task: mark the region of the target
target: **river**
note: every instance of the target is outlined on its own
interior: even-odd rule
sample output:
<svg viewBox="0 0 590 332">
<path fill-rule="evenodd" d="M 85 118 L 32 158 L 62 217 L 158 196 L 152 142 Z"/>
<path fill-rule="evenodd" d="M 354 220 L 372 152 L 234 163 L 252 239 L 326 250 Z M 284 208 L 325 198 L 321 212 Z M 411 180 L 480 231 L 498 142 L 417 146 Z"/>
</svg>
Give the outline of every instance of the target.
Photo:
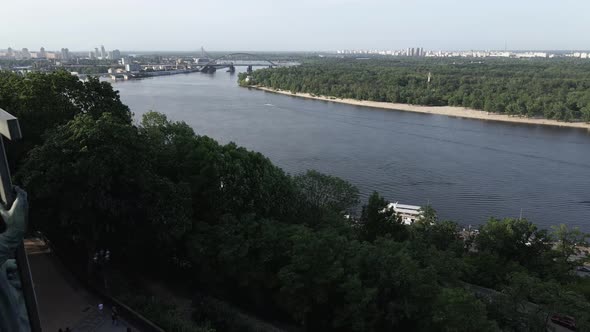
<svg viewBox="0 0 590 332">
<path fill-rule="evenodd" d="M 124 101 L 138 117 L 151 109 L 164 113 L 171 119 L 184 121 L 193 127 L 198 134 L 210 136 L 223 143 L 234 142 L 249 149 L 261 152 L 289 173 L 297 173 L 313 169 L 343 178 L 359 188 L 363 202 L 374 191 L 378 191 L 389 200 L 407 204 L 423 205 L 431 204 L 443 219 L 451 219 L 465 225 L 479 225 L 491 217 L 524 217 L 545 228 L 564 222 L 590 232 L 590 132 L 586 130 L 493 122 L 361 107 L 292 97 L 239 87 L 236 76 L 221 70 L 211 75 L 195 73 L 113 83 Z"/>
</svg>

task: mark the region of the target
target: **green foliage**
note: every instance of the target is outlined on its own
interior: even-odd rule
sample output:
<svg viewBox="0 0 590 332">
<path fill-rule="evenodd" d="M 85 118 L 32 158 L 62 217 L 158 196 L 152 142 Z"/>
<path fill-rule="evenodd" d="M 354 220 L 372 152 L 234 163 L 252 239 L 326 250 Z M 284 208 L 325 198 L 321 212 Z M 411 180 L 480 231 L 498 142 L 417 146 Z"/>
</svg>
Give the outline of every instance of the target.
<svg viewBox="0 0 590 332">
<path fill-rule="evenodd" d="M 362 212 L 360 220 L 362 232 L 361 233 L 362 239 L 369 241 L 373 241 L 380 236 L 390 236 L 401 241 L 407 237 L 407 229 L 402 223 L 401 219 L 393 210 L 388 208 L 388 202 L 375 191 L 369 198 L 367 205 L 363 206 Z"/>
<path fill-rule="evenodd" d="M 237 309 L 224 302 L 208 296 L 198 295 L 193 302 L 194 308 L 193 319 L 198 322 L 209 321 L 215 326 L 217 331 L 238 332 L 274 332 L 279 330 L 269 325 L 242 313 Z"/>
<path fill-rule="evenodd" d="M 428 205 L 420 208 L 420 215 L 417 221 L 418 223 L 425 224 L 433 224 L 437 222 L 438 218 L 436 211 L 432 206 Z"/>
<path fill-rule="evenodd" d="M 303 92 L 319 95 L 385 102 L 438 106 L 461 106 L 490 112 L 529 117 L 542 117 L 565 121 L 590 121 L 590 66 L 587 62 L 572 60 L 556 60 L 488 59 L 477 62 L 463 59 L 377 59 L 365 60 L 324 58 L 320 60 L 308 61 L 300 66 L 256 70 L 251 75 L 253 84 L 295 92 Z M 428 82 L 429 73 L 433 79 Z M 245 77 L 240 77 L 242 85 Z"/>
<path fill-rule="evenodd" d="M 577 294 L 579 294 L 583 296 L 588 300 L 590 300 L 590 278 L 579 278 L 572 283 L 567 285 L 568 289 L 569 289 Z"/>
<path fill-rule="evenodd" d="M 358 189 L 349 183 L 339 178 L 323 174 L 309 169 L 306 173 L 298 175 L 293 178 L 293 185 L 297 193 L 293 205 L 297 208 L 298 222 L 314 227 L 322 227 L 327 226 L 332 227 L 336 224 L 341 223 L 343 215 L 351 215 L 355 210 L 359 202 L 359 194 Z"/>
<path fill-rule="evenodd" d="M 109 113 L 103 113 L 97 120 L 89 114 L 82 114 L 51 132 L 44 144 L 33 149 L 16 177 L 29 190 L 32 203 L 31 220 L 36 227 L 59 239 L 65 238 L 78 244 L 90 254 L 100 245 L 116 245 L 130 254 L 137 252 L 143 262 L 152 255 L 160 256 L 172 254 L 173 243 L 181 238 L 191 227 L 190 219 L 192 215 L 190 209 L 189 192 L 185 185 L 175 183 L 154 173 L 145 150 L 145 145 L 136 128 Z M 126 235 L 133 233 L 142 236 L 130 238 Z"/>
<path fill-rule="evenodd" d="M 109 83 L 103 82 L 94 79 L 84 82 L 64 71 L 60 71 L 52 74 L 33 73 L 23 76 L 7 72 L 0 73 L 0 107 L 19 118 L 24 139 L 16 143 L 10 143 L 7 148 L 12 170 L 21 162 L 27 152 L 35 146 L 43 142 L 43 136 L 48 130 L 64 124 L 80 114 L 89 114 L 96 119 L 100 117 L 102 113 L 107 112 L 127 123 L 131 123 L 131 113 L 126 105 L 121 103 L 118 92 L 114 91 Z"/>
<path fill-rule="evenodd" d="M 358 193 L 358 189 L 342 179 L 336 177 L 323 174 L 313 170 L 309 170 L 305 173 L 294 177 L 294 184 L 300 191 L 302 198 L 306 200 L 309 205 L 319 209 L 327 209 L 345 212 L 355 207 L 359 202 Z"/>
<path fill-rule="evenodd" d="M 461 254 L 464 251 L 465 247 L 464 241 L 459 237 L 459 225 L 451 221 L 443 221 L 440 222 L 429 223 L 419 222 L 414 223 L 410 229 L 412 240 L 418 242 L 427 243 L 434 246 L 437 250 L 450 250 Z"/>
<path fill-rule="evenodd" d="M 128 219 L 138 207 L 135 203 L 124 199 L 138 191 L 140 185 L 137 181 L 137 173 L 144 172 L 147 166 L 135 128 L 119 121 L 109 113 L 105 113 L 98 119 L 94 119 L 89 115 L 79 115 L 66 124 L 59 127 L 47 139 L 45 144 L 32 150 L 23 168 L 27 172 L 21 178 L 22 183 L 32 192 L 32 201 L 36 203 L 34 213 L 40 213 L 38 219 L 34 214 L 32 218 L 40 220 L 42 216 L 47 221 L 55 219 L 67 230 L 84 241 L 94 241 L 108 233 L 114 232 L 119 224 Z"/>
<path fill-rule="evenodd" d="M 583 260 L 572 261 L 572 259 L 583 254 L 581 248 L 588 247 L 589 243 L 588 241 L 589 235 L 582 232 L 577 228 L 569 229 L 567 225 L 561 224 L 558 226 L 553 226 L 553 234 L 556 244 L 556 249 L 560 256 L 561 260 L 565 263 L 571 263 L 574 265 L 581 263 Z"/>
<path fill-rule="evenodd" d="M 455 332 L 462 331 L 500 331 L 496 323 L 488 318 L 485 304 L 480 301 L 472 294 L 463 289 L 457 288 L 444 288 L 435 301 L 435 309 L 433 315 L 433 326 L 428 328 L 438 331 L 451 331 Z"/>
<path fill-rule="evenodd" d="M 540 230 L 533 224 L 525 219 L 519 219 L 509 218 L 501 220 L 492 218 L 481 227 L 479 234 L 476 239 L 475 244 L 478 250 L 498 255 L 501 259 L 512 260 L 526 266 L 531 266 L 537 263 L 536 258 L 542 258 L 543 254 L 549 252 L 551 248 L 551 240 L 546 230 Z"/>
<path fill-rule="evenodd" d="M 155 297 L 135 294 L 129 292 L 119 295 L 118 299 L 166 331 L 175 332 L 214 332 L 215 329 L 208 327 L 207 324 L 200 326 L 183 318 L 183 314 L 173 305 L 171 305 Z"/>
<path fill-rule="evenodd" d="M 543 281 L 524 273 L 514 273 L 509 276 L 507 283 L 496 297 L 493 307 L 494 315 L 498 315 L 497 320 L 501 326 L 509 330 L 546 330 L 546 325 L 549 321 L 551 315 L 556 313 L 576 317 L 576 322 L 583 330 L 587 330 L 590 305 L 583 297 L 553 281 Z"/>
</svg>

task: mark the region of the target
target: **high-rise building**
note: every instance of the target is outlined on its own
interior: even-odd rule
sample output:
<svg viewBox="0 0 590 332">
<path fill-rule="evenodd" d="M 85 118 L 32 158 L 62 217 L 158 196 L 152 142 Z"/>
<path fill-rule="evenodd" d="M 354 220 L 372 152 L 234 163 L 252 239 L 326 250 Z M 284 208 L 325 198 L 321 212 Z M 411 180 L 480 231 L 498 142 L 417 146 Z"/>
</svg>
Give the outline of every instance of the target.
<svg viewBox="0 0 590 332">
<path fill-rule="evenodd" d="M 12 57 L 14 56 L 14 52 L 12 48 L 10 47 L 8 47 L 7 51 L 7 55 L 8 57 Z"/>
<path fill-rule="evenodd" d="M 95 56 L 95 52 L 90 51 L 88 57 L 89 59 L 93 59 L 97 58 Z"/>
<path fill-rule="evenodd" d="M 112 51 L 112 55 L 111 59 L 113 60 L 117 60 L 121 58 L 121 54 L 119 50 L 117 49 L 116 49 Z"/>
<path fill-rule="evenodd" d="M 26 48 L 22 48 L 21 53 L 21 57 L 24 59 L 30 59 L 31 57 L 31 55 L 28 49 Z"/>
<path fill-rule="evenodd" d="M 100 56 L 99 49 L 97 48 L 95 48 L 94 54 L 95 58 L 98 58 Z"/>
<path fill-rule="evenodd" d="M 69 50 L 68 48 L 62 48 L 61 51 L 61 59 L 64 60 L 68 60 L 70 59 Z"/>
<path fill-rule="evenodd" d="M 107 53 L 106 53 L 104 45 L 101 45 L 101 51 L 100 56 L 102 60 L 106 59 Z"/>
<path fill-rule="evenodd" d="M 39 53 L 37 55 L 38 58 L 46 58 L 47 55 L 45 50 L 44 47 L 41 47 Z"/>
</svg>

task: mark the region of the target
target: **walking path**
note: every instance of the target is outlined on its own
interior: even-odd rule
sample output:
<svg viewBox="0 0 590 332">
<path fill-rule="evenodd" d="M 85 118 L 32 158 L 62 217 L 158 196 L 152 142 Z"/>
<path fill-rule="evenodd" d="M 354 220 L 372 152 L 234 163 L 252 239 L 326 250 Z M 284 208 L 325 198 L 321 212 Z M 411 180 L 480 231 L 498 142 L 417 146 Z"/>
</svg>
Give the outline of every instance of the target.
<svg viewBox="0 0 590 332">
<path fill-rule="evenodd" d="M 128 326 L 134 331 L 140 331 L 120 317 L 118 325 L 112 325 L 111 314 L 111 307 L 105 305 L 102 314 L 98 309 L 98 304 L 101 303 L 100 299 L 90 293 L 70 274 L 42 240 L 38 239 L 25 240 L 25 245 L 30 265 L 36 293 L 41 324 L 44 331 L 52 332 L 69 327 L 75 332 L 88 332 L 92 331 L 101 332 L 125 331 Z"/>
</svg>

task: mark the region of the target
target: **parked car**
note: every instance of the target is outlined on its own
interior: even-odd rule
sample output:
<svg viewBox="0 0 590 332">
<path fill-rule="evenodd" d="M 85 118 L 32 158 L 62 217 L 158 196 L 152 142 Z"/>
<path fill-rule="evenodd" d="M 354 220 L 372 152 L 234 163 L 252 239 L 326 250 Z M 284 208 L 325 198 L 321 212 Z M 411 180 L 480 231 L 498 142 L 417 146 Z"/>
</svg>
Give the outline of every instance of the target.
<svg viewBox="0 0 590 332">
<path fill-rule="evenodd" d="M 570 316 L 558 314 L 553 314 L 550 319 L 553 323 L 557 325 L 561 326 L 573 331 L 576 331 L 577 329 L 576 323 L 574 318 Z"/>
</svg>

